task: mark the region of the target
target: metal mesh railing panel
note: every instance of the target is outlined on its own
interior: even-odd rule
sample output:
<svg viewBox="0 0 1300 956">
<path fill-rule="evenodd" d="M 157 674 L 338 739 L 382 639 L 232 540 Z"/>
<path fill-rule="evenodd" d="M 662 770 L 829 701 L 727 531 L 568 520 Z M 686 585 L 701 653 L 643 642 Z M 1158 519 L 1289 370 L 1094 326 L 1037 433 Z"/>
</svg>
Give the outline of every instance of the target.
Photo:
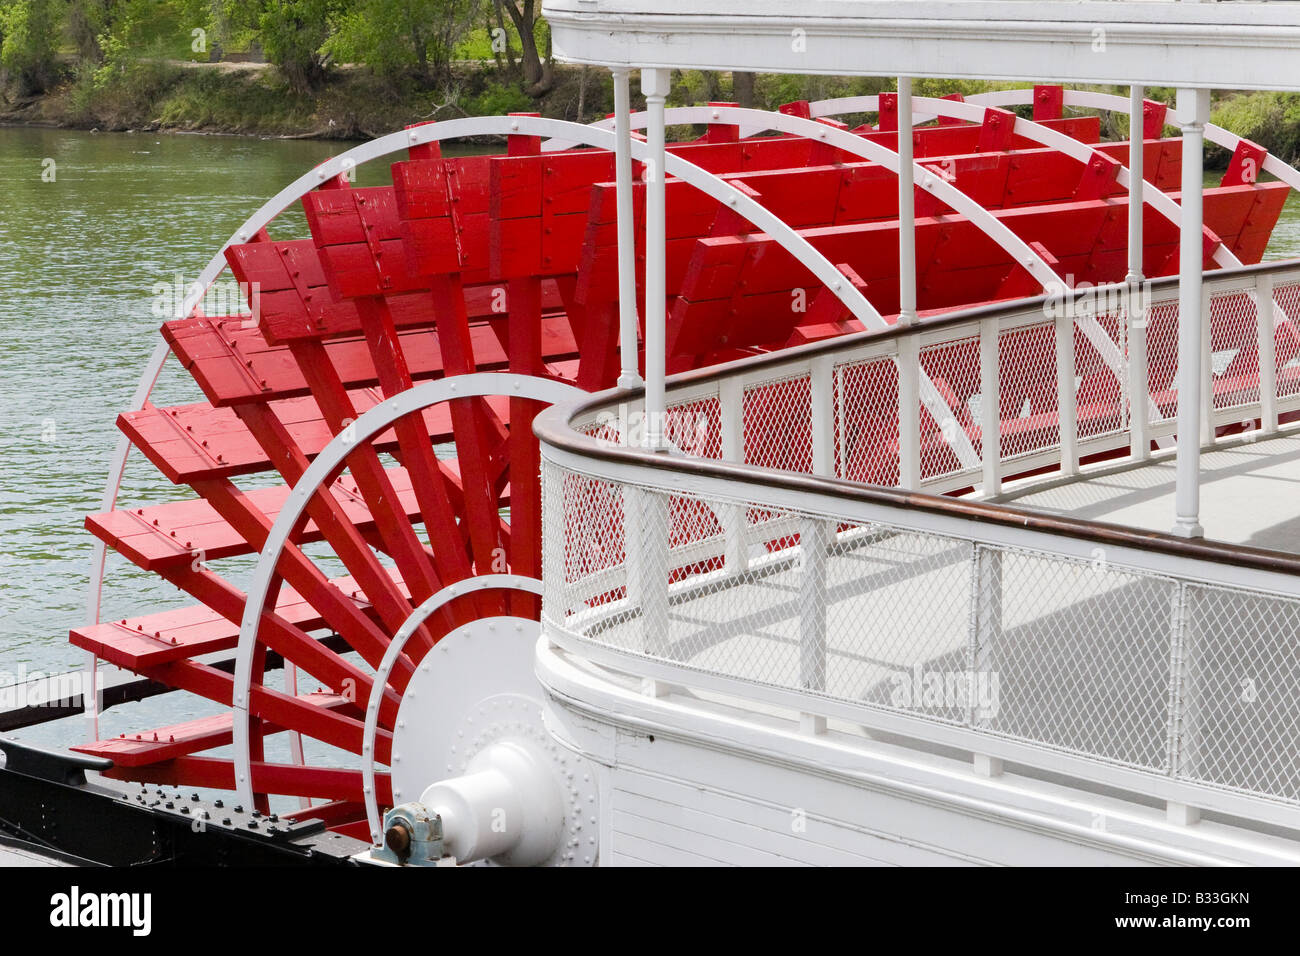
<svg viewBox="0 0 1300 956">
<path fill-rule="evenodd" d="M 1074 319 L 1074 392 L 1076 404 L 1076 434 L 1079 439 L 1097 438 L 1125 431 L 1129 425 L 1129 410 L 1127 380 L 1127 311 L 1120 309 L 1078 316 Z"/>
<path fill-rule="evenodd" d="M 764 467 L 807 473 L 812 471 L 811 391 L 809 374 L 797 374 L 745 386 L 743 400 L 744 441 L 745 463 Z"/>
<path fill-rule="evenodd" d="M 721 422 L 721 410 L 719 398 L 713 395 L 681 402 L 666 402 L 666 416 L 664 436 L 674 447 L 691 456 L 717 460 L 722 457 Z"/>
<path fill-rule="evenodd" d="M 833 371 L 835 472 L 838 477 L 875 484 L 897 487 L 899 480 L 898 378 L 896 361 L 892 356 L 837 365 Z"/>
<path fill-rule="evenodd" d="M 1213 785 L 1300 801 L 1300 652 L 1300 602 L 1224 588 L 1191 586 L 1187 590 L 1186 627 L 1181 646 L 1182 675 L 1179 689 L 1182 715 L 1177 759 L 1179 775 Z"/>
<path fill-rule="evenodd" d="M 941 400 L 940 407 L 927 407 L 923 397 L 920 410 L 920 438 L 919 445 L 920 475 L 923 481 L 961 472 L 965 467 L 954 450 L 954 440 L 959 430 L 965 432 L 976 455 L 982 454 L 979 431 L 980 393 L 979 337 L 975 335 L 923 346 L 919 351 L 921 369 L 929 378 Z"/>
<path fill-rule="evenodd" d="M 999 711 L 980 725 L 991 731 L 1143 768 L 1162 769 L 1166 763 L 1172 602 L 1177 586 L 1169 580 L 1118 570 L 1100 560 L 1089 562 L 1025 552 L 981 547 L 981 572 L 985 578 L 978 589 L 982 623 L 974 637 L 975 654 L 999 680 Z"/>
<path fill-rule="evenodd" d="M 1213 378 L 1213 408 L 1218 411 L 1259 404 L 1260 399 L 1257 307 L 1252 293 L 1245 289 L 1209 295 L 1209 312 L 1211 351 L 1211 366 Z"/>
<path fill-rule="evenodd" d="M 1057 390 L 1057 366 L 1055 350 L 1055 322 L 1049 321 L 1000 331 L 998 339 L 1000 454 L 1004 460 L 1058 447 L 1060 442 Z"/>
<path fill-rule="evenodd" d="M 1176 421 L 1177 415 L 1178 323 L 1178 300 L 1174 298 L 1151 303 L 1146 311 L 1145 328 L 1147 339 L 1147 374 L 1150 399 L 1149 404 L 1150 422 L 1154 424 Z"/>
<path fill-rule="evenodd" d="M 1300 394 L 1300 284 L 1294 283 L 1285 284 L 1279 283 L 1274 286 L 1274 301 L 1278 309 L 1275 320 L 1277 327 L 1275 353 L 1278 398 L 1290 397 Z"/>
</svg>

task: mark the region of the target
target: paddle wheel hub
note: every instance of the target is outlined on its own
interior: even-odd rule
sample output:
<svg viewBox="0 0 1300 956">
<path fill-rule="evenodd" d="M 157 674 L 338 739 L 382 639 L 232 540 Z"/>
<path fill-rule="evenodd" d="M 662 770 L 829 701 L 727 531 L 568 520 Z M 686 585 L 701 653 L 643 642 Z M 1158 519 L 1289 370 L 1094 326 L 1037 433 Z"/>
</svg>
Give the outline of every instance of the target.
<svg viewBox="0 0 1300 956">
<path fill-rule="evenodd" d="M 598 806 L 594 772 L 587 761 L 562 748 L 547 731 L 542 719 L 542 699 L 533 670 L 533 649 L 540 632 L 536 621 L 501 617 L 474 621 L 444 636 L 416 670 L 402 700 L 393 737 L 393 800 L 402 802 L 385 816 L 383 828 L 387 835 L 398 820 L 438 817 L 444 853 L 461 863 L 488 860 L 506 865 L 593 865 L 598 855 Z"/>
</svg>

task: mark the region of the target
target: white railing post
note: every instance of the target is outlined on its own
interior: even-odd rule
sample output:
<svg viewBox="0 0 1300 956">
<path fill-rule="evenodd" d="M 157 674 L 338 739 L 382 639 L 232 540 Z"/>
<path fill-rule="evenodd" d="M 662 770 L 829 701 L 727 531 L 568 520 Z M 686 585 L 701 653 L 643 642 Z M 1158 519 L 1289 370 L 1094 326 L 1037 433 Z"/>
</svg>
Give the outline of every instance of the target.
<svg viewBox="0 0 1300 956">
<path fill-rule="evenodd" d="M 1000 639 L 1003 627 L 1003 571 L 1002 552 L 994 547 L 972 544 L 971 579 L 972 584 L 970 629 L 968 653 L 968 680 L 967 722 L 970 727 L 978 727 L 982 718 L 978 708 L 980 686 L 988 686 L 996 645 Z M 973 755 L 975 773 L 988 778 L 1002 774 L 1002 761 L 977 752 Z"/>
<path fill-rule="evenodd" d="M 1178 89 L 1177 100 L 1177 118 L 1182 131 L 1182 175 L 1180 243 L 1178 401 L 1175 534 L 1187 537 L 1201 537 L 1204 532 L 1199 520 L 1199 477 L 1203 373 L 1201 367 L 1203 323 L 1202 302 L 1203 271 L 1203 156 L 1204 128 L 1209 112 L 1209 90 Z"/>
<path fill-rule="evenodd" d="M 1128 396 L 1131 458 L 1145 461 L 1150 455 L 1150 411 L 1147 336 L 1147 321 L 1141 287 L 1144 282 L 1143 265 L 1144 239 L 1143 221 L 1144 203 L 1144 87 L 1130 86 L 1130 102 L 1128 242 L 1127 301 L 1126 311 L 1128 344 Z"/>
<path fill-rule="evenodd" d="M 914 157 L 912 131 L 912 81 L 910 77 L 899 77 L 897 83 L 898 130 L 897 134 L 898 174 L 899 304 L 898 326 L 906 328 L 914 324 L 917 316 L 915 229 Z M 906 335 L 898 341 L 899 454 L 901 488 L 916 489 L 920 484 L 919 443 L 920 419 L 919 371 L 919 341 L 915 335 Z"/>
<path fill-rule="evenodd" d="M 981 320 L 979 336 L 980 366 L 980 420 L 983 475 L 982 482 L 983 496 L 988 499 L 1001 493 L 1000 441 L 1000 393 L 998 323 L 997 317 Z"/>
<path fill-rule="evenodd" d="M 833 527 L 824 518 L 804 517 L 800 522 L 800 683 L 803 688 L 818 691 L 824 690 L 826 685 L 827 649 L 826 619 L 828 546 L 833 539 Z M 810 371 L 812 470 L 813 474 L 830 477 L 834 475 L 833 356 L 822 356 L 812 359 Z M 824 731 L 824 721 L 815 714 L 801 714 L 801 726 L 807 733 Z"/>
<path fill-rule="evenodd" d="M 1171 618 L 1170 673 L 1166 759 L 1169 776 L 1176 781 L 1187 777 L 1196 762 L 1196 689 L 1192 681 L 1193 668 L 1188 665 L 1198 651 L 1195 632 L 1189 609 L 1190 591 L 1187 582 L 1178 582 L 1175 587 Z M 1166 811 L 1168 822 L 1180 825 L 1189 825 L 1199 820 L 1199 811 L 1182 802 L 1167 801 Z"/>
<path fill-rule="evenodd" d="M 666 496 L 658 491 L 624 484 L 626 550 L 628 565 L 628 602 L 641 607 L 641 651 L 649 656 L 664 658 L 668 656 L 669 603 L 668 599 L 669 571 L 668 502 Z M 642 682 L 643 692 L 651 696 L 661 696 L 666 688 L 659 682 L 645 678 Z"/>
<path fill-rule="evenodd" d="M 813 474 L 829 477 L 835 477 L 835 428 L 834 415 L 833 356 L 825 355 L 812 359 L 810 371 L 810 395 L 812 456 L 811 469 Z"/>
<path fill-rule="evenodd" d="M 799 626 L 800 638 L 799 669 L 800 686 L 805 689 L 820 691 L 825 689 L 827 653 L 826 630 L 826 582 L 827 550 L 831 539 L 829 523 L 824 519 L 804 516 L 799 522 L 800 536 Z"/>
<path fill-rule="evenodd" d="M 613 77 L 615 120 L 615 164 L 620 346 L 620 371 L 618 386 L 625 388 L 637 387 L 642 383 L 638 363 L 638 323 L 636 285 L 636 258 L 633 201 L 629 69 L 615 66 L 611 71 Z"/>
<path fill-rule="evenodd" d="M 665 407 L 666 321 L 666 288 L 665 121 L 664 108 L 670 84 L 670 72 L 665 69 L 643 69 L 641 87 L 646 99 L 648 156 L 646 161 L 645 264 L 645 345 L 647 435 L 650 448 L 662 451 Z"/>
<path fill-rule="evenodd" d="M 1128 284 L 1126 312 L 1128 341 L 1129 375 L 1128 390 L 1129 404 L 1130 454 L 1133 459 L 1140 461 L 1146 460 L 1150 454 L 1150 408 L 1146 302 L 1141 290 L 1142 279 L 1135 283 Z"/>
<path fill-rule="evenodd" d="M 644 492 L 636 485 L 624 484 L 622 488 L 627 601 L 630 606 L 642 606 L 646 595 L 647 579 L 646 560 L 648 556 L 642 544 L 644 538 L 642 517 L 644 509 L 641 499 Z"/>
<path fill-rule="evenodd" d="M 1273 277 L 1266 274 L 1258 277 L 1256 291 L 1258 342 L 1257 350 L 1258 360 L 1258 375 L 1261 405 L 1261 432 L 1266 435 L 1275 433 L 1278 428 L 1275 337 L 1276 331 L 1276 313 Z"/>
<path fill-rule="evenodd" d="M 916 489 L 920 482 L 920 448 L 919 342 L 917 334 L 907 334 L 898 339 L 897 369 L 898 375 L 899 463 L 900 469 L 899 486 L 906 489 Z"/>
<path fill-rule="evenodd" d="M 719 381 L 721 456 L 723 461 L 743 464 L 745 460 L 744 415 L 743 403 L 744 391 L 742 381 L 736 376 L 726 376 Z M 748 568 L 747 525 L 747 508 L 738 504 L 722 504 L 720 508 L 724 529 L 725 551 L 724 561 L 726 569 L 733 574 L 743 573 Z"/>
<path fill-rule="evenodd" d="M 1202 447 L 1213 444 L 1215 437 L 1214 377 L 1212 354 L 1212 326 L 1213 318 L 1212 297 L 1203 283 L 1201 298 L 1201 338 L 1200 347 L 1202 402 L 1200 421 L 1200 443 Z"/>
<path fill-rule="evenodd" d="M 1076 390 L 1075 379 L 1074 319 L 1072 309 L 1065 309 L 1055 318 L 1055 336 L 1059 437 L 1061 449 L 1061 474 L 1066 475 L 1076 474 L 1078 470 Z"/>
</svg>

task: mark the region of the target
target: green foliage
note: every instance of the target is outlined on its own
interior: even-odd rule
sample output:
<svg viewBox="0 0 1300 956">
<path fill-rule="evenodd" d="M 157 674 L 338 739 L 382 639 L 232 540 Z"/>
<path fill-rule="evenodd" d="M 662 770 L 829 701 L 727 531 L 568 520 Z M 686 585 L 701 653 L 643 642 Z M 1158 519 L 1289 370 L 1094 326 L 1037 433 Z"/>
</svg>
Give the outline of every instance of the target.
<svg viewBox="0 0 1300 956">
<path fill-rule="evenodd" d="M 514 82 L 490 83 L 481 92 L 464 97 L 459 105 L 465 115 L 474 116 L 501 115 L 513 112 L 525 112 L 533 110 L 536 104 Z"/>
<path fill-rule="evenodd" d="M 53 82 L 56 76 L 55 54 L 58 34 L 61 24 L 62 5 L 54 0 L 5 0 L 0 6 L 0 82 L 22 97 L 45 91 Z"/>
<path fill-rule="evenodd" d="M 1213 123 L 1266 148 L 1289 164 L 1300 158 L 1300 94 L 1264 91 L 1241 94 L 1232 94 L 1216 105 L 1210 118 Z"/>
<path fill-rule="evenodd" d="M 332 24 L 334 31 L 323 46 L 337 61 L 362 63 L 378 75 L 391 79 L 410 72 L 427 82 L 447 77 L 453 53 L 458 45 L 469 33 L 480 10 L 480 0 L 361 0 L 339 10 Z"/>
<path fill-rule="evenodd" d="M 479 27 L 469 31 L 457 45 L 451 57 L 456 60 L 470 60 L 491 61 L 495 59 L 495 54 L 502 51 L 493 51 L 493 40 L 489 27 Z M 505 28 L 507 41 L 513 50 L 518 48 L 517 35 L 508 21 Z"/>
<path fill-rule="evenodd" d="M 237 0 L 226 0 L 226 11 L 237 28 L 247 29 L 254 20 L 267 59 L 278 68 L 294 91 L 302 93 L 319 88 L 326 79 L 327 61 L 323 49 L 331 34 L 331 16 L 336 5 L 328 0 L 263 0 L 259 3 L 242 3 Z"/>
</svg>

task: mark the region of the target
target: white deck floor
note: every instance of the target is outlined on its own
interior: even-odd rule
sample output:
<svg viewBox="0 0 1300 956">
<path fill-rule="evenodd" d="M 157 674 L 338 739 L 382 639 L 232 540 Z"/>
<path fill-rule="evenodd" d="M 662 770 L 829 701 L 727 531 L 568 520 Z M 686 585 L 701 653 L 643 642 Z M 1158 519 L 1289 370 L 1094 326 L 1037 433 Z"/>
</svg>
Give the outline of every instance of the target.
<svg viewBox="0 0 1300 956">
<path fill-rule="evenodd" d="M 1203 453 L 1201 465 L 1201 521 L 1208 539 L 1300 554 L 1300 433 L 1282 437 L 1240 444 Z M 1174 523 L 1175 463 L 1171 454 L 1145 465 L 1102 468 L 1075 480 L 1003 495 L 1000 501 L 1074 517 L 1103 521 L 1146 530 L 1170 531 Z"/>
</svg>

